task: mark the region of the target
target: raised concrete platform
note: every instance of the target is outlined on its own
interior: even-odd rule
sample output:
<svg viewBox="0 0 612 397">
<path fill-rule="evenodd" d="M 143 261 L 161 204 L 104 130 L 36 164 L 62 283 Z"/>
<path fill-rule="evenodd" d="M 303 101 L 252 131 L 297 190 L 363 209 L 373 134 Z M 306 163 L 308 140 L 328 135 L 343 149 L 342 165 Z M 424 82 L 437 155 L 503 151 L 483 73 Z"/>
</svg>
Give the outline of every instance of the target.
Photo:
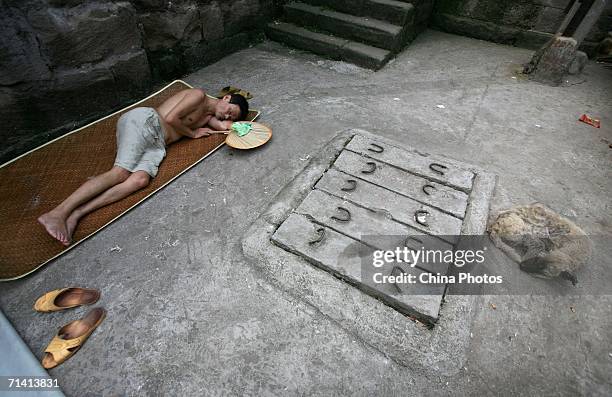
<svg viewBox="0 0 612 397">
<path fill-rule="evenodd" d="M 481 169 L 443 157 L 425 154 L 362 130 L 347 130 L 323 146 L 320 152 L 298 176 L 278 194 L 277 198 L 246 233 L 243 248 L 246 255 L 253 259 L 253 263 L 284 289 L 294 293 L 307 283 L 330 284 L 324 291 L 319 288 L 308 294 L 314 305 L 322 304 L 319 310 L 341 317 L 344 312 L 353 313 L 355 318 L 374 316 L 378 319 L 368 323 L 389 327 L 390 323 L 398 321 L 398 327 L 408 329 L 412 318 L 430 324 L 436 323 L 441 315 L 440 309 L 446 286 L 412 286 L 411 290 L 390 291 L 387 285 L 372 285 L 364 272 L 361 251 L 368 245 L 377 244 L 367 240 L 367 236 L 399 235 L 412 236 L 427 234 L 431 236 L 451 235 L 455 238 L 464 233 L 484 234 L 490 201 L 495 184 L 495 177 Z M 462 213 L 454 215 L 447 214 L 424 202 L 447 196 L 448 191 L 436 190 L 430 179 L 415 176 L 419 174 L 433 174 L 438 181 L 448 184 L 457 183 L 467 191 Z M 418 350 L 420 344 L 415 337 L 388 334 L 390 338 L 365 336 L 374 345 L 382 344 L 381 350 L 399 361 L 408 360 L 410 350 Z M 359 297 L 359 303 L 345 302 L 346 308 L 339 308 L 337 302 L 343 302 L 347 292 L 336 278 L 343 280 L 409 317 L 389 316 L 377 300 Z M 324 275 L 304 269 L 306 261 L 330 273 L 326 281 Z M 354 154 L 361 170 L 352 173 L 345 161 Z M 397 184 L 420 188 L 404 196 L 396 192 Z M 385 334 L 379 331 L 361 329 L 363 325 L 355 321 L 356 333 Z M 459 342 L 451 331 L 452 341 L 435 341 L 436 346 Z M 396 178 L 384 181 L 389 169 L 396 170 Z M 388 163 L 373 163 L 373 158 L 386 158 Z M 460 242 L 456 241 L 436 244 L 449 246 Z M 458 325 L 443 324 L 447 329 Z M 441 356 L 437 349 L 432 356 Z M 339 290 L 344 292 L 331 299 Z M 432 347 L 432 340 L 424 345 Z M 376 178 L 375 182 L 364 178 Z M 443 340 L 444 333 L 437 336 Z"/>
</svg>

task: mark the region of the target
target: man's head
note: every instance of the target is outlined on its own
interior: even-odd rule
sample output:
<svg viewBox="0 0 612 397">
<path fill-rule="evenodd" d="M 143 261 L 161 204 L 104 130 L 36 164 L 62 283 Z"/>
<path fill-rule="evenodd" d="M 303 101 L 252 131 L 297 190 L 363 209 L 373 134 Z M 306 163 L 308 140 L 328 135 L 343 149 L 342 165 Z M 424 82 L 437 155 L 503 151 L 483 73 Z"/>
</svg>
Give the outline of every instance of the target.
<svg viewBox="0 0 612 397">
<path fill-rule="evenodd" d="M 247 100 L 242 95 L 236 94 L 225 95 L 221 100 L 219 100 L 215 108 L 215 117 L 220 120 L 228 120 L 237 121 L 246 119 L 249 107 Z"/>
</svg>

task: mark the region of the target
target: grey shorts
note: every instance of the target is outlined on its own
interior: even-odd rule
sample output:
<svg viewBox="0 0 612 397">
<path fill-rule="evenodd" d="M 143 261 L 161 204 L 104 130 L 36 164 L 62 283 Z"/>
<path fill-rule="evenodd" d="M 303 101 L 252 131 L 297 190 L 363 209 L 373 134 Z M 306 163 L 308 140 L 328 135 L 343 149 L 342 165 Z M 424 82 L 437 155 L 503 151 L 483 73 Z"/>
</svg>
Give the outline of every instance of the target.
<svg viewBox="0 0 612 397">
<path fill-rule="evenodd" d="M 157 176 L 158 168 L 166 154 L 165 143 L 165 137 L 158 113 L 152 108 L 138 107 L 122 115 L 117 124 L 116 134 L 117 140 L 117 153 L 114 165 L 125 169 L 131 172 L 140 171 L 145 171 L 152 177 Z"/>
</svg>

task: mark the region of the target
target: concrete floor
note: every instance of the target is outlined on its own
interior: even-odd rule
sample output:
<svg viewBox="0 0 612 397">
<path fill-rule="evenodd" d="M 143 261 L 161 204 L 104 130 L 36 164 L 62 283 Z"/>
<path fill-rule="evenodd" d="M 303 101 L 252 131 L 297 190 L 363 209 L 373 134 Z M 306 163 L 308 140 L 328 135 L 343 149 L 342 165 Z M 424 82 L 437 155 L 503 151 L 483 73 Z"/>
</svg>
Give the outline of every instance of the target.
<svg viewBox="0 0 612 397">
<path fill-rule="evenodd" d="M 552 88 L 513 77 L 532 52 L 428 30 L 382 71 L 376 73 L 267 42 L 232 55 L 185 78 L 187 82 L 214 90 L 231 83 L 254 93 L 253 107 L 263 110 L 261 121 L 274 127 L 274 139 L 259 151 L 237 152 L 225 147 L 95 237 L 28 278 L 0 285 L 0 307 L 39 358 L 57 328 L 83 314 L 87 308 L 51 314 L 36 314 L 30 309 L 36 298 L 47 290 L 72 285 L 100 288 L 108 317 L 76 356 L 51 372 L 68 395 L 271 395 L 275 394 L 440 395 L 612 395 L 612 299 L 610 295 L 536 296 L 479 296 L 470 330 L 472 338 L 461 365 L 451 375 L 398 365 L 311 306 L 276 288 L 245 259 L 240 248 L 243 234 L 280 189 L 306 165 L 307 159 L 337 131 L 352 127 L 372 131 L 430 153 L 441 154 L 478 165 L 500 175 L 492 210 L 519 203 L 542 202 L 580 224 L 587 233 L 608 242 L 612 233 L 611 201 L 612 70 L 591 62 L 582 76 L 572 77 L 564 87 Z M 602 128 L 598 130 L 576 120 L 583 112 L 602 119 Z M 118 244 L 123 250 L 110 252 Z"/>
</svg>

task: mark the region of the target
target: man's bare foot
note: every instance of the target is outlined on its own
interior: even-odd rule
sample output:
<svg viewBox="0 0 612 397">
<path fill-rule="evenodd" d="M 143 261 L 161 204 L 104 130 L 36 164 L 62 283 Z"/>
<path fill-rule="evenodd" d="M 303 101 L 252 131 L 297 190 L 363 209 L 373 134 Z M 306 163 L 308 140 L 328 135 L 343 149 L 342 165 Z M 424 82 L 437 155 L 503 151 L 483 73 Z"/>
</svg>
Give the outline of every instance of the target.
<svg viewBox="0 0 612 397">
<path fill-rule="evenodd" d="M 70 239 L 68 233 L 65 219 L 62 217 L 51 213 L 53 212 L 49 212 L 44 214 L 38 218 L 38 222 L 44 226 L 46 230 L 51 236 L 59 241 L 66 246 L 70 245 Z"/>
<path fill-rule="evenodd" d="M 67 234 L 69 239 L 71 240 L 79 220 L 80 220 L 81 216 L 77 213 L 77 209 L 70 214 L 66 221 Z"/>
</svg>

